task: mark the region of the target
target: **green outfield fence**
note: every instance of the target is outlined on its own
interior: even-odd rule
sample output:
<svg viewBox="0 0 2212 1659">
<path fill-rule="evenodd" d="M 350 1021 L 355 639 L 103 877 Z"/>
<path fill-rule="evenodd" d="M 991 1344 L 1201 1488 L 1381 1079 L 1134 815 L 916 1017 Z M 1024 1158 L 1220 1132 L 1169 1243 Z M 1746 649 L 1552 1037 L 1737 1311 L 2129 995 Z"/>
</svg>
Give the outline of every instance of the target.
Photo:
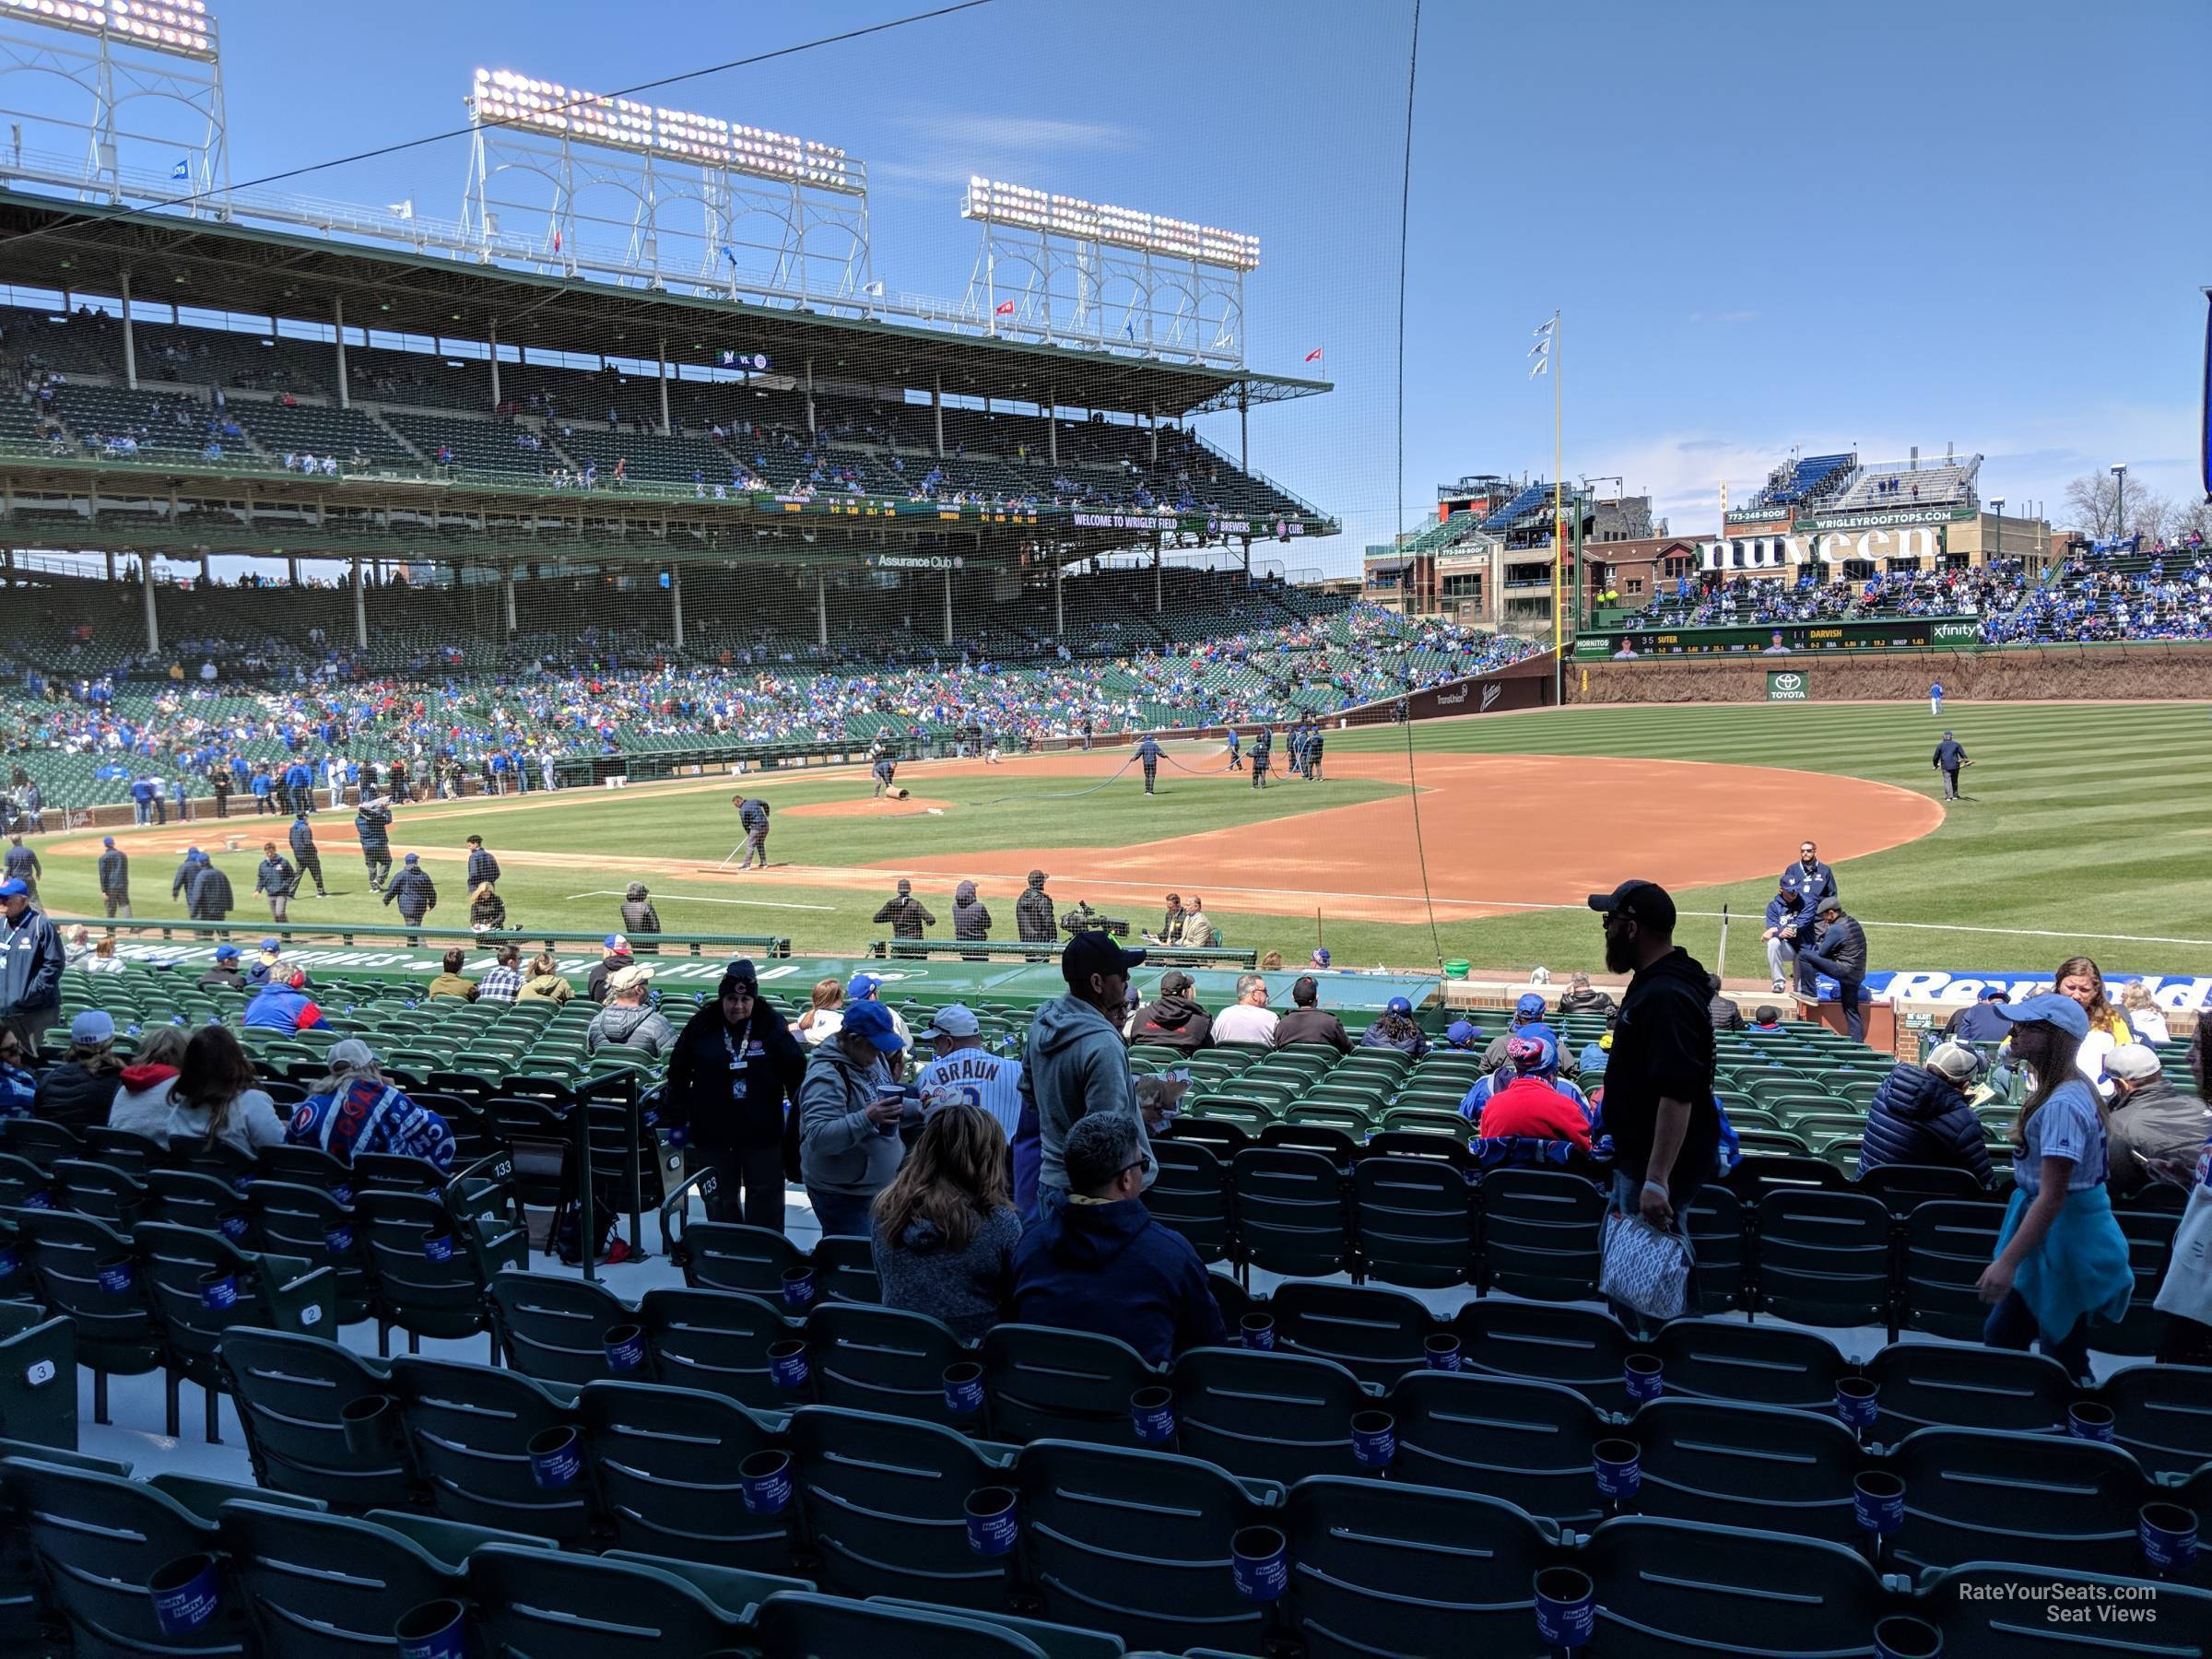
<svg viewBox="0 0 2212 1659">
<path fill-rule="evenodd" d="M 105 933 L 174 938 L 230 940 L 240 937 L 276 937 L 287 942 L 326 943 L 334 940 L 347 947 L 362 940 L 436 945 L 455 944 L 477 949 L 491 949 L 508 942 L 525 947 L 541 945 L 549 952 L 564 945 L 600 945 L 607 935 L 604 931 L 524 930 L 478 933 L 465 926 L 336 924 L 305 924 L 97 917 L 56 914 L 49 918 L 60 928 L 80 924 Z M 783 935 L 667 932 L 632 935 L 632 951 L 641 955 L 680 954 L 694 957 L 749 952 L 778 959 L 793 955 L 792 939 Z"/>
</svg>

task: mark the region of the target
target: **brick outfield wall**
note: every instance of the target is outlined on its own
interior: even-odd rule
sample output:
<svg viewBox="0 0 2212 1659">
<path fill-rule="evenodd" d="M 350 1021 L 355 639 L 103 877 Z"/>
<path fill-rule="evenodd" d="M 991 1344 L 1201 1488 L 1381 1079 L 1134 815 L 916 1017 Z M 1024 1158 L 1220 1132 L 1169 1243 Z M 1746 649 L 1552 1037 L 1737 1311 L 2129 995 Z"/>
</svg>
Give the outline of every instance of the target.
<svg viewBox="0 0 2212 1659">
<path fill-rule="evenodd" d="M 1571 665 L 1566 681 L 1569 703 L 1765 702 L 1767 672 L 1786 667 L 1807 675 L 1810 701 L 1924 700 L 1930 684 L 1940 680 L 1947 697 L 1962 700 L 2162 700 L 2212 696 L 2212 644 L 2150 643 L 2118 646 L 2015 648 L 1977 653 L 1924 652 L 1853 654 L 1808 653 L 1593 662 Z"/>
</svg>

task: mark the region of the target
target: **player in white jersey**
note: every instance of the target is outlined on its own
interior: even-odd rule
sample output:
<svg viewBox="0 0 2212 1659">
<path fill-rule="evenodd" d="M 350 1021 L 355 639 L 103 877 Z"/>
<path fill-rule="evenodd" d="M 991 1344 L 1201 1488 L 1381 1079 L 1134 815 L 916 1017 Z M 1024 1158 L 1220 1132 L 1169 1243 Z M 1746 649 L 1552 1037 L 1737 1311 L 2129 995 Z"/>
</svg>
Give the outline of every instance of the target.
<svg viewBox="0 0 2212 1659">
<path fill-rule="evenodd" d="M 936 1057 L 919 1073 L 915 1085 L 924 1118 L 947 1104 L 963 1103 L 979 1107 L 997 1122 L 1011 1141 L 1020 1114 L 1019 1084 L 1024 1071 L 1019 1060 L 993 1053 L 982 1046 L 977 1015 L 961 1004 L 946 1006 L 918 1035 L 931 1041 Z"/>
</svg>

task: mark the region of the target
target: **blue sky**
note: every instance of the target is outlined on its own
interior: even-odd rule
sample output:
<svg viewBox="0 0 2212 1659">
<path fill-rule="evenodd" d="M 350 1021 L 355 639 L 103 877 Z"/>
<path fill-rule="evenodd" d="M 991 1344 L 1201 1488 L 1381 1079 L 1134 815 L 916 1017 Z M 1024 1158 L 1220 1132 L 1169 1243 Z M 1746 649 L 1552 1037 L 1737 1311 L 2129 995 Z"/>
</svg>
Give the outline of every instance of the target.
<svg viewBox="0 0 2212 1659">
<path fill-rule="evenodd" d="M 1524 374 L 1531 328 L 1556 307 L 1565 312 L 1566 470 L 1651 488 L 1676 532 L 1711 532 L 1723 479 L 1739 500 L 1789 448 L 1984 452 L 1983 494 L 2059 502 L 2067 477 L 2124 459 L 2137 480 L 2180 498 L 2194 488 L 2206 284 L 2212 281 L 2201 76 L 2212 55 L 2212 7 L 2200 0 L 2132 0 L 2091 11 L 2042 0 L 1983 6 L 1564 3 L 1497 7 L 1432 2 L 1424 9 L 1407 223 L 1402 497 L 1408 518 L 1432 511 L 1435 483 L 1470 470 L 1550 470 L 1549 388 Z M 1265 241 L 1248 305 L 1252 359 L 1292 373 L 1321 346 L 1335 394 L 1253 417 L 1253 463 L 1353 525 L 1340 546 L 1300 548 L 1288 562 L 1347 568 L 1398 513 L 1397 240 L 1410 6 L 1385 0 L 1324 6 L 1303 0 L 996 0 L 959 17 L 688 84 L 657 100 L 841 145 L 871 165 L 875 265 L 890 288 L 959 298 L 977 246 L 957 206 L 970 171 L 1250 231 Z M 213 0 L 222 23 L 235 180 L 462 124 L 462 94 L 478 64 L 606 90 L 898 15 L 896 0 L 711 6 L 661 0 L 390 0 L 371 8 Z M 467 157 L 459 140 L 325 172 L 286 188 L 327 197 L 457 212 Z"/>
</svg>

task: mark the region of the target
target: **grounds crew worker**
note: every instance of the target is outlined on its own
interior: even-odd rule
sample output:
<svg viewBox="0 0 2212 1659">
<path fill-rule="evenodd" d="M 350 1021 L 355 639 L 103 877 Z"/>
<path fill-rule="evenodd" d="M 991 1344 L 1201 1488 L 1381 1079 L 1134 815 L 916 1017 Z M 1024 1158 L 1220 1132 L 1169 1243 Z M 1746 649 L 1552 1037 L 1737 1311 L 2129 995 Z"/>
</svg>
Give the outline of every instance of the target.
<svg viewBox="0 0 2212 1659">
<path fill-rule="evenodd" d="M 189 847 L 173 875 L 171 897 L 172 900 L 183 896 L 189 909 L 189 895 L 192 879 L 196 871 L 201 851 L 195 847 Z"/>
<path fill-rule="evenodd" d="M 391 876 L 388 830 L 394 818 L 390 806 L 382 796 L 360 802 L 357 812 L 356 828 L 372 890 L 382 890 Z"/>
<path fill-rule="evenodd" d="M 465 839 L 469 849 L 465 875 L 466 885 L 472 889 L 487 882 L 496 883 L 500 877 L 500 868 L 496 858 L 485 849 L 480 836 L 472 834 Z"/>
<path fill-rule="evenodd" d="M 935 924 L 935 915 L 912 897 L 911 881 L 903 878 L 897 881 L 896 895 L 875 913 L 873 921 L 879 924 L 889 923 L 894 938 L 919 940 L 924 936 L 924 927 Z"/>
<path fill-rule="evenodd" d="M 1946 801 L 1959 800 L 1959 771 L 1972 762 L 1951 731 L 1947 730 L 1933 755 L 1933 767 L 1944 775 Z"/>
<path fill-rule="evenodd" d="M 327 897 L 319 853 L 308 816 L 300 813 L 295 818 L 288 837 L 300 873 L 312 880 L 318 897 Z"/>
<path fill-rule="evenodd" d="M 112 835 L 103 838 L 103 850 L 98 864 L 98 879 L 107 916 L 130 918 L 133 914 L 128 891 L 128 856 L 117 849 Z"/>
<path fill-rule="evenodd" d="M 1272 761 L 1273 733 L 1271 727 L 1264 725 L 1253 739 L 1250 753 L 1253 789 L 1266 788 L 1266 775 Z"/>
<path fill-rule="evenodd" d="M 297 889 L 298 877 L 292 865 L 280 855 L 276 842 L 265 841 L 263 861 L 257 865 L 255 893 L 266 897 L 273 921 L 280 924 L 288 921 L 288 900 Z"/>
<path fill-rule="evenodd" d="M 226 920 L 234 904 L 234 895 L 227 875 L 204 853 L 196 854 L 196 867 L 186 889 L 188 916 L 193 919 L 220 922 Z"/>
<path fill-rule="evenodd" d="M 383 902 L 388 905 L 396 902 L 404 921 L 409 927 L 419 927 L 428 912 L 436 907 L 438 900 L 435 887 L 429 876 L 420 866 L 418 853 L 406 854 L 401 873 L 391 881 L 384 890 Z M 408 944 L 420 945 L 419 935 L 409 935 Z"/>
<path fill-rule="evenodd" d="M 1146 796 L 1154 795 L 1158 765 L 1162 752 L 1154 736 L 1147 732 L 1135 747 L 1135 753 L 1142 765 Z"/>
<path fill-rule="evenodd" d="M 39 897 L 38 879 L 42 871 L 35 850 L 25 846 L 20 832 L 13 835 L 4 855 L 0 855 L 0 879 L 18 880 L 24 882 L 31 900 L 36 902 Z"/>
<path fill-rule="evenodd" d="M 735 803 L 746 835 L 745 854 L 738 868 L 750 869 L 757 853 L 762 869 L 768 866 L 765 846 L 770 826 L 770 807 L 767 802 L 754 797 L 738 796 Z"/>
</svg>

